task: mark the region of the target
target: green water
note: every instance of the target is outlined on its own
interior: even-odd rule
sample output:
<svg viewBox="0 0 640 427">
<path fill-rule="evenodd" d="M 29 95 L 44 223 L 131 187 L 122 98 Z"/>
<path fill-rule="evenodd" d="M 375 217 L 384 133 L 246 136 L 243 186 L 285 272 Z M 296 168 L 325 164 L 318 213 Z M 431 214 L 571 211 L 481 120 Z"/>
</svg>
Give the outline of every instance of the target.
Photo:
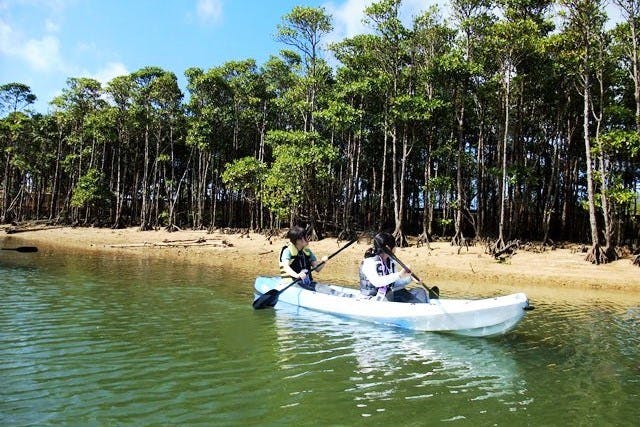
<svg viewBox="0 0 640 427">
<path fill-rule="evenodd" d="M 513 333 L 496 339 L 468 338 L 398 330 L 295 309 L 254 311 L 251 306 L 253 273 L 111 256 L 94 256 L 41 251 L 37 254 L 1 253 L 0 267 L 0 426 L 42 425 L 151 425 L 386 425 L 636 425 L 640 417 L 640 308 L 637 302 L 572 304 L 550 301 L 532 301 L 536 306 Z"/>
</svg>

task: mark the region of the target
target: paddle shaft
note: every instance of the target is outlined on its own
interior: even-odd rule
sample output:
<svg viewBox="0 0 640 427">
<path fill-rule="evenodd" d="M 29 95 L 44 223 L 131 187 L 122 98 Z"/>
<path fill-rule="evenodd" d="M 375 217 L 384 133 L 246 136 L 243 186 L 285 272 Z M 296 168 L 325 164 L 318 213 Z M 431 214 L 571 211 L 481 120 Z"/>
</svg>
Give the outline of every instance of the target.
<svg viewBox="0 0 640 427">
<path fill-rule="evenodd" d="M 392 253 L 393 252 L 386 247 L 382 249 L 385 250 L 383 251 L 397 263 L 406 270 L 411 271 L 411 276 L 422 286 L 429 292 L 432 292 L 439 296 L 439 292 L 436 292 L 431 289 L 426 285 L 423 282 L 418 276 L 414 273 L 401 261 Z"/>
</svg>

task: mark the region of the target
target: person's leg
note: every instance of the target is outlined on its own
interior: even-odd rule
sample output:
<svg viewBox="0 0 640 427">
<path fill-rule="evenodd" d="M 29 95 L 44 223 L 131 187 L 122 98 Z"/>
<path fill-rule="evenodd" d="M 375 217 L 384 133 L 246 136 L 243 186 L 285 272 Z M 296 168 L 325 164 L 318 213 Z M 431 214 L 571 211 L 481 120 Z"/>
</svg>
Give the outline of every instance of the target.
<svg viewBox="0 0 640 427">
<path fill-rule="evenodd" d="M 388 299 L 393 302 L 400 302 L 404 303 L 415 302 L 413 296 L 408 290 L 404 289 L 400 289 L 395 291 L 391 292 L 391 296 Z"/>
<path fill-rule="evenodd" d="M 413 302 L 422 303 L 427 303 L 428 301 L 427 294 L 425 290 L 421 288 L 416 288 L 409 290 L 412 295 L 415 301 L 411 301 Z"/>
<path fill-rule="evenodd" d="M 316 291 L 316 282 L 312 282 L 308 280 L 304 280 L 300 282 L 299 283 L 300 287 L 304 288 L 304 289 L 312 291 Z"/>
</svg>

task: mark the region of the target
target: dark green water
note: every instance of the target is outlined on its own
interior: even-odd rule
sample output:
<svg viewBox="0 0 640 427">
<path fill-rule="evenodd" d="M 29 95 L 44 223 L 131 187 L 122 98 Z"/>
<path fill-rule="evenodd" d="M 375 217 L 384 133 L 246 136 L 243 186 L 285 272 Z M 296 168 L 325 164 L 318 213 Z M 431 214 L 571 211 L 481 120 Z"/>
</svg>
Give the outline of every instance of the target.
<svg viewBox="0 0 640 427">
<path fill-rule="evenodd" d="M 397 330 L 294 309 L 254 311 L 251 306 L 253 274 L 138 259 L 41 252 L 37 254 L 1 253 L 0 267 L 0 425 L 136 425 L 416 425 L 636 425 L 640 417 L 640 308 L 637 303 L 568 304 L 564 302 L 532 301 L 536 306 L 513 333 L 496 339 L 467 338 Z"/>
</svg>

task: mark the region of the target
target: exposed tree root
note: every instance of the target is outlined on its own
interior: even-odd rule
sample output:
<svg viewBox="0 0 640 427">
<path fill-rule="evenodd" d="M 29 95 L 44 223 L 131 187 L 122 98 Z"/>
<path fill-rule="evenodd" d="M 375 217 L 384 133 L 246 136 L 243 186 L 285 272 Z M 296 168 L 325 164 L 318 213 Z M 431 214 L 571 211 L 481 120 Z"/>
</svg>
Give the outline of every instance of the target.
<svg viewBox="0 0 640 427">
<path fill-rule="evenodd" d="M 337 238 L 338 244 L 342 241 L 350 241 L 356 239 L 357 239 L 358 235 L 357 235 L 356 231 L 349 229 L 345 229 L 339 233 Z"/>
<path fill-rule="evenodd" d="M 505 245 L 501 238 L 489 249 L 489 253 L 497 260 L 501 262 L 505 261 L 506 258 L 510 258 L 516 254 L 516 250 L 519 248 L 520 244 L 519 240 L 512 241 Z M 497 246 L 502 242 L 502 246 Z"/>
<path fill-rule="evenodd" d="M 426 233 L 423 233 L 419 236 L 418 237 L 416 245 L 418 247 L 425 245 L 429 250 L 433 250 L 432 249 L 430 245 L 430 239 L 428 235 L 428 233 L 424 232 Z"/>
<path fill-rule="evenodd" d="M 171 232 L 182 231 L 182 229 L 176 225 L 174 224 L 173 224 L 166 227 L 165 228 L 165 229 L 167 232 Z"/>
<path fill-rule="evenodd" d="M 405 234 L 401 231 L 397 231 L 393 233 L 393 237 L 394 237 L 396 242 L 396 246 L 401 247 L 406 247 L 408 246 L 408 242 Z"/>
<path fill-rule="evenodd" d="M 473 245 L 473 239 L 469 238 L 463 236 L 462 233 L 457 234 L 452 238 L 451 245 L 454 246 L 458 246 L 458 250 L 457 252 L 459 255 L 461 251 L 464 246 L 467 250 L 468 253 L 469 249 L 469 245 Z"/>
<path fill-rule="evenodd" d="M 586 256 L 585 261 L 598 265 L 608 263 L 617 259 L 617 255 L 614 248 L 603 248 L 598 244 L 594 244 L 588 251 Z"/>
</svg>

